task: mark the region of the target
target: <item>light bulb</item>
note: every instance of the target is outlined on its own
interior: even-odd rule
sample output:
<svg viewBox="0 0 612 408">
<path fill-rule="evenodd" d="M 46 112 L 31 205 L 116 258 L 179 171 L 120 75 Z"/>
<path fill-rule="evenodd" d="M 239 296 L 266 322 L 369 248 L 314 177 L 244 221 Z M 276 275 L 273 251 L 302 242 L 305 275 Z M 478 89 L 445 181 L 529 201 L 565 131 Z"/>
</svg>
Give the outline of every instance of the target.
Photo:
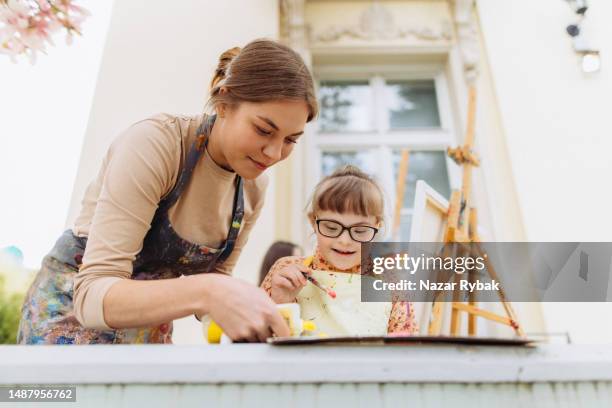
<svg viewBox="0 0 612 408">
<path fill-rule="evenodd" d="M 588 51 L 582 54 L 582 59 L 581 64 L 583 72 L 588 73 L 594 73 L 599 71 L 601 67 L 601 61 L 600 56 L 598 51 Z"/>
</svg>

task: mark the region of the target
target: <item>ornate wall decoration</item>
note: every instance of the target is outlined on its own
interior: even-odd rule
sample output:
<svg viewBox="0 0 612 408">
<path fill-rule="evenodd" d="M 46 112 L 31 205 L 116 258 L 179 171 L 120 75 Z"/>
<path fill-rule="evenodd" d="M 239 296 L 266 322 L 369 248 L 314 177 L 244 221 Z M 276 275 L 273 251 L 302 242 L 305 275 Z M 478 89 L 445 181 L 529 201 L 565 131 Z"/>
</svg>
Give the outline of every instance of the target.
<svg viewBox="0 0 612 408">
<path fill-rule="evenodd" d="M 479 44 L 479 38 L 477 22 L 473 15 L 474 0 L 454 0 L 454 17 L 460 51 L 462 56 L 464 72 L 468 83 L 474 82 L 478 76 L 478 66 L 480 57 Z"/>
<path fill-rule="evenodd" d="M 280 32 L 282 40 L 289 46 L 298 52 L 309 66 L 311 59 L 308 41 L 308 28 L 305 21 L 305 0 L 280 0 Z"/>
<path fill-rule="evenodd" d="M 452 37 L 452 27 L 450 22 L 444 21 L 440 23 L 439 27 L 417 27 L 412 25 L 403 27 L 396 24 L 392 14 L 389 10 L 379 3 L 373 3 L 367 8 L 366 8 L 360 17 L 359 24 L 342 26 L 338 25 L 330 27 L 312 35 L 311 42 L 332 42 L 337 41 L 343 38 L 349 38 L 369 41 L 376 40 L 389 40 L 407 38 L 415 38 L 430 41 L 444 40 L 449 41 Z"/>
</svg>

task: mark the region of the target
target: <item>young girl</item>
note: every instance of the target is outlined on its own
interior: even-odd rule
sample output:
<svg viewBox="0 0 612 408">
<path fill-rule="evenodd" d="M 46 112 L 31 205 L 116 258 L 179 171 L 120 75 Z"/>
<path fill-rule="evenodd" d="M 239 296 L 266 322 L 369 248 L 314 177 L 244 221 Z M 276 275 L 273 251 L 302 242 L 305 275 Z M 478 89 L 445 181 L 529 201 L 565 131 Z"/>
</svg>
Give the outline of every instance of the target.
<svg viewBox="0 0 612 408">
<path fill-rule="evenodd" d="M 318 330 L 332 336 L 401 334 L 415 334 L 417 329 L 412 305 L 408 302 L 361 302 L 361 243 L 373 241 L 383 220 L 383 192 L 374 180 L 354 166 L 345 166 L 322 180 L 315 189 L 308 216 L 317 238 L 317 247 L 309 267 L 304 264 L 309 262 L 307 257 L 287 257 L 279 259 L 272 267 L 263 282 L 262 287 L 276 303 L 296 302 L 300 304 L 303 319 L 315 321 Z M 315 279 L 335 292 L 335 298 L 307 281 L 305 274 Z"/>
</svg>

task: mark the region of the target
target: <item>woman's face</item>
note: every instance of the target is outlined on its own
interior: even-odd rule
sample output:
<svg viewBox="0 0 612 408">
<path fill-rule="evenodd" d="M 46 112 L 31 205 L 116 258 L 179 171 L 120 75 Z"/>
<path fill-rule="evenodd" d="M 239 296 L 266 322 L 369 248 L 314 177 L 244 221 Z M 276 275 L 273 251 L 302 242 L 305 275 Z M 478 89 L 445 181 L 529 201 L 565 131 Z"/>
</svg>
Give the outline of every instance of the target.
<svg viewBox="0 0 612 408">
<path fill-rule="evenodd" d="M 343 270 L 349 269 L 361 263 L 361 243 L 352 239 L 348 230 L 344 230 L 338 237 L 334 238 L 329 237 L 322 234 L 317 227 L 315 220 L 312 220 L 312 225 L 315 231 L 317 239 L 317 245 L 320 253 L 328 262 L 338 269 Z M 340 224 L 348 228 L 354 226 L 365 226 L 377 228 L 376 216 L 365 216 L 349 213 L 340 213 L 329 211 L 321 211 L 315 218 L 319 220 L 330 220 Z M 322 222 L 321 229 L 328 235 L 334 235 L 338 228 L 332 224 Z M 355 232 L 360 233 L 360 229 L 356 227 Z"/>
<path fill-rule="evenodd" d="M 234 171 L 245 179 L 255 179 L 269 167 L 288 157 L 302 134 L 307 121 L 309 111 L 306 103 L 302 101 L 283 100 L 257 103 L 243 102 L 233 108 L 218 108 L 218 116 L 213 131 L 218 130 L 221 157 L 218 164 Z"/>
</svg>

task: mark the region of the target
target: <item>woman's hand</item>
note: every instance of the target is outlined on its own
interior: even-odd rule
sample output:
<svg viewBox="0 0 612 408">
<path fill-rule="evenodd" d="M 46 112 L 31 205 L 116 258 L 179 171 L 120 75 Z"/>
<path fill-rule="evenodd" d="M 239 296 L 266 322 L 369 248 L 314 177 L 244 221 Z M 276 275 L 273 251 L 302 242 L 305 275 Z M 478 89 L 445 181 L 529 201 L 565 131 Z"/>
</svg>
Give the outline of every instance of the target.
<svg viewBox="0 0 612 408">
<path fill-rule="evenodd" d="M 297 295 L 308 282 L 303 273 L 310 274 L 310 269 L 301 264 L 291 264 L 279 270 L 279 271 L 272 276 L 270 295 L 276 303 L 289 303 L 294 301 Z"/>
<path fill-rule="evenodd" d="M 234 341 L 265 342 L 267 338 L 273 335 L 285 337 L 290 335 L 290 330 L 275 305 L 266 293 L 261 289 L 239 279 L 220 274 L 203 274 L 205 292 L 201 310 L 196 314 L 201 315 L 207 313 L 223 329 L 224 333 Z"/>
</svg>

